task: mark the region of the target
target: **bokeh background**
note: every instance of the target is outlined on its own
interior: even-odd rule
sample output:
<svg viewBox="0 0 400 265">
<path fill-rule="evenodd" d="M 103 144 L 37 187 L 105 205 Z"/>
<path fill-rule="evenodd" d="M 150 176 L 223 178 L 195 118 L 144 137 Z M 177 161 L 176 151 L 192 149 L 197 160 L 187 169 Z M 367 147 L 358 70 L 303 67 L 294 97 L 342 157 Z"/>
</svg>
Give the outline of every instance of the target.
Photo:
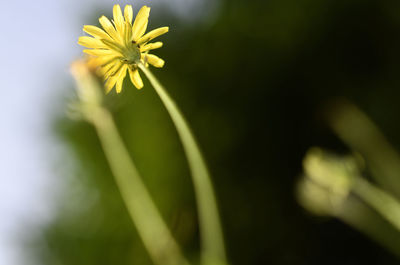
<svg viewBox="0 0 400 265">
<path fill-rule="evenodd" d="M 316 145 L 342 152 L 348 149 L 333 133 L 320 114 L 333 100 L 345 99 L 359 106 L 380 128 L 394 147 L 400 147 L 400 128 L 398 120 L 400 92 L 400 2 L 381 0 L 362 1 L 358 0 L 234 0 L 72 1 L 38 1 L 1 2 L 3 13 L 0 20 L 3 26 L 1 74 L 3 95 L 0 99 L 1 142 L 0 157 L 2 183 L 0 187 L 0 265 L 44 264 L 82 265 L 131 264 L 151 264 L 142 244 L 122 202 L 93 128 L 83 121 L 72 119 L 67 112 L 69 102 L 74 99 L 74 83 L 68 72 L 69 63 L 82 55 L 77 42 L 84 24 L 98 25 L 97 18 L 104 14 L 110 17 L 113 4 L 132 4 L 136 11 L 143 3 L 152 7 L 149 29 L 169 25 L 170 32 L 160 38 L 165 47 L 154 52 L 166 61 L 165 68 L 153 70 L 175 99 L 190 123 L 199 141 L 213 177 L 221 213 L 230 261 L 234 264 L 398 264 L 398 258 L 363 234 L 336 219 L 315 217 L 300 206 L 296 199 L 295 188 L 302 171 L 302 159 L 309 148 Z M 121 94 L 109 93 L 107 103 L 114 115 L 122 136 L 148 187 L 169 226 L 189 257 L 197 260 L 199 245 L 198 224 L 192 185 L 182 148 L 167 113 L 148 82 L 140 92 L 127 81 Z"/>
</svg>

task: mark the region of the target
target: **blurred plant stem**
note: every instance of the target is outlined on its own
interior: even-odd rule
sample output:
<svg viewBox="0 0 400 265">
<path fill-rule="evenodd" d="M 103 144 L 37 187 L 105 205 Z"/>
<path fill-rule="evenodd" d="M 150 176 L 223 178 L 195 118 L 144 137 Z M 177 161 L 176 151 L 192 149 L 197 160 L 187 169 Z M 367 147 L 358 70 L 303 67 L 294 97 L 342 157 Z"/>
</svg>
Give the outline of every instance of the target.
<svg viewBox="0 0 400 265">
<path fill-rule="evenodd" d="M 328 122 L 338 136 L 353 150 L 360 153 L 365 159 L 376 182 L 385 189 L 390 191 L 400 199 L 400 155 L 390 144 L 378 128 L 361 110 L 351 103 L 345 102 L 339 102 L 329 113 Z"/>
<path fill-rule="evenodd" d="M 395 197 L 385 190 L 380 188 L 362 177 L 361 170 L 363 166 L 359 156 L 341 156 L 333 154 L 320 148 L 313 147 L 308 151 L 303 161 L 304 173 L 303 179 L 299 182 L 297 195 L 300 203 L 308 210 L 318 215 L 328 215 L 337 217 L 348 223 L 376 240 L 400 257 L 400 203 Z"/>
<path fill-rule="evenodd" d="M 400 237 L 397 228 L 383 218 L 381 214 L 377 215 L 377 210 L 359 196 L 355 196 L 353 191 L 338 201 L 337 194 L 333 193 L 332 187 L 328 187 L 317 181 L 306 174 L 301 180 L 298 185 L 297 195 L 300 203 L 305 208 L 316 215 L 323 216 L 332 216 L 337 218 L 370 237 L 378 242 L 383 246 L 399 257 L 400 257 Z"/>
<path fill-rule="evenodd" d="M 356 177 L 352 187 L 352 191 L 357 195 L 372 208 L 377 212 L 396 228 L 396 229 L 400 231 L 400 202 L 391 195 L 385 191 L 377 187 L 370 183 L 366 180 L 361 177 Z"/>
<path fill-rule="evenodd" d="M 153 202 L 136 169 L 118 133 L 113 120 L 109 112 L 104 109 L 100 109 L 93 122 L 96 129 L 106 156 L 128 210 L 153 260 L 157 264 L 168 264 L 173 265 L 182 264 L 188 264 L 182 255 L 178 245 L 173 238 L 170 232 Z"/>
<path fill-rule="evenodd" d="M 87 120 L 93 124 L 97 132 L 106 157 L 109 163 L 117 184 L 130 215 L 154 263 L 160 265 L 189 265 L 183 256 L 179 247 L 168 229 L 142 181 L 140 176 L 118 132 L 110 112 L 101 106 L 102 87 L 93 74 L 83 65 L 72 65 L 72 71 L 78 84 L 78 94 L 80 98 L 81 110 Z"/>
<path fill-rule="evenodd" d="M 144 72 L 165 106 L 176 128 L 183 145 L 185 153 L 187 157 L 193 180 L 195 190 L 198 209 L 202 244 L 202 264 L 212 265 L 217 264 L 227 264 L 223 235 L 215 196 L 211 179 L 204 160 L 194 137 L 184 117 L 178 108 L 176 104 L 169 95 L 165 89 L 147 67 L 142 64 L 139 64 L 140 69 Z"/>
<path fill-rule="evenodd" d="M 366 235 L 375 240 L 394 254 L 400 258 L 400 238 L 398 235 L 398 231 L 391 225 L 386 222 L 378 215 L 367 205 L 362 201 L 358 200 L 353 197 L 349 197 L 340 209 L 335 212 L 334 216 Z"/>
<path fill-rule="evenodd" d="M 399 257 L 400 257 L 400 239 L 399 235 L 400 229 L 400 202 L 390 194 L 369 182 L 360 176 L 356 176 L 353 180 L 353 184 L 351 189 L 352 193 L 360 198 L 364 205 L 355 202 L 353 202 L 349 198 L 340 211 L 336 212 L 336 216 L 376 240 Z M 378 224 L 376 212 L 388 223 L 385 223 Z M 367 207 L 376 213 L 367 214 L 368 209 L 362 209 Z"/>
</svg>

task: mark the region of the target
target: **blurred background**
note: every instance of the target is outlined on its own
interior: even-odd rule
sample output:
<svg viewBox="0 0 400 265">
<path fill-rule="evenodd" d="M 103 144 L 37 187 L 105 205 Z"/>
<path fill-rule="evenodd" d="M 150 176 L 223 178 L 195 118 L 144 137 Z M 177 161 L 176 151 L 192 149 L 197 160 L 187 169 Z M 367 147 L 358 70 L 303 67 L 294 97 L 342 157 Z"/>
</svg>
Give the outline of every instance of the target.
<svg viewBox="0 0 400 265">
<path fill-rule="evenodd" d="M 296 186 L 302 175 L 302 160 L 310 146 L 319 146 L 342 154 L 351 150 L 334 132 L 323 115 L 332 103 L 345 100 L 358 106 L 380 129 L 395 149 L 400 149 L 400 128 L 397 115 L 400 111 L 400 2 L 381 0 L 362 1 L 358 0 L 155 0 L 149 1 L 40 0 L 28 1 L 2 2 L 3 40 L 0 45 L 3 51 L 1 69 L 3 95 L 0 99 L 0 159 L 2 183 L 0 187 L 0 265 L 49 264 L 77 265 L 136 264 L 152 264 L 125 209 L 94 130 L 87 122 L 71 119 L 67 114 L 67 106 L 76 93 L 69 71 L 70 63 L 81 56 L 83 48 L 76 43 L 84 24 L 98 25 L 97 19 L 103 14 L 110 18 L 113 4 L 132 4 L 135 11 L 144 4 L 152 7 L 148 29 L 169 25 L 171 31 L 159 39 L 165 46 L 154 53 L 166 61 L 165 68 L 152 70 L 167 88 L 186 116 L 199 142 L 213 177 L 223 223 L 229 259 L 234 264 L 400 264 L 395 254 L 358 230 L 335 218 L 317 217 L 303 208 L 296 199 Z M 194 260 L 198 259 L 199 239 L 197 216 L 191 180 L 181 145 L 169 116 L 149 83 L 145 80 L 145 87 L 139 91 L 126 81 L 122 94 L 109 93 L 107 104 L 113 113 L 122 136 L 155 201 L 187 256 Z M 348 126 L 362 136 L 364 131 L 349 121 Z M 395 230 L 390 235 L 399 243 L 400 233 Z M 375 227 L 378 231 L 387 223 L 381 220 Z"/>
</svg>

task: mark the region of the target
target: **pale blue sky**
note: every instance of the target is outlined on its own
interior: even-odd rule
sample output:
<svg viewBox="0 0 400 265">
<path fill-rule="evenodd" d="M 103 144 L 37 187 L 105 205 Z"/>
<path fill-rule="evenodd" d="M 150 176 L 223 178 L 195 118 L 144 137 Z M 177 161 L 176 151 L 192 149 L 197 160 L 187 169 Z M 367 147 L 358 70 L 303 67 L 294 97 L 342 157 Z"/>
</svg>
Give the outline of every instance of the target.
<svg viewBox="0 0 400 265">
<path fill-rule="evenodd" d="M 111 10 L 114 3 L 131 4 L 135 7 L 147 4 L 155 9 L 161 1 L 163 6 L 185 19 L 201 18 L 200 10 L 210 12 L 212 0 L 170 0 L 126 1 L 96 0 L 43 0 L 25 1 L 3 1 L 0 5 L 2 12 L 0 23 L 2 27 L 2 35 L 0 46 L 2 53 L 0 66 L 2 95 L 0 99 L 0 166 L 1 170 L 0 201 L 0 265 L 21 265 L 30 264 L 20 252 L 18 235 L 24 231 L 51 218 L 54 199 L 62 184 L 56 166 L 62 159 L 63 163 L 69 163 L 62 145 L 52 138 L 51 123 L 55 111 L 62 112 L 62 95 L 72 82 L 68 70 L 70 62 L 81 55 L 81 48 L 76 44 L 77 38 L 82 34 L 81 25 L 91 23 L 90 18 L 97 14 L 91 14 L 91 10 Z"/>
</svg>

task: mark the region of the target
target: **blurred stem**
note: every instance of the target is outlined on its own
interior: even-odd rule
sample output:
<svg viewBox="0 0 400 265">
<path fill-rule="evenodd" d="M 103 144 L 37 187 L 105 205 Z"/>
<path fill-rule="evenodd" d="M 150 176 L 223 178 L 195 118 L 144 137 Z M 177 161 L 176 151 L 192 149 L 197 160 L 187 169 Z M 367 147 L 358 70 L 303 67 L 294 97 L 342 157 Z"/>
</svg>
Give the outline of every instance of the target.
<svg viewBox="0 0 400 265">
<path fill-rule="evenodd" d="M 383 218 L 374 211 L 366 204 L 362 201 L 358 200 L 354 197 L 349 197 L 340 209 L 334 213 L 335 216 L 356 229 L 367 235 L 381 244 L 381 245 L 389 250 L 398 257 L 400 258 L 400 239 L 398 235 L 398 230 L 396 229 Z"/>
<path fill-rule="evenodd" d="M 328 117 L 330 125 L 339 137 L 354 150 L 362 154 L 370 168 L 372 175 L 379 185 L 390 191 L 395 195 L 400 197 L 400 182 L 398 181 L 400 174 L 400 155 L 389 143 L 379 129 L 361 110 L 351 103 L 342 102 L 330 112 Z"/>
<path fill-rule="evenodd" d="M 136 168 L 132 161 L 126 148 L 125 147 L 110 113 L 105 109 L 99 107 L 92 112 L 91 120 L 96 129 L 106 156 L 124 201 L 132 219 L 154 263 L 160 265 L 187 265 L 188 263 L 183 256 L 179 247 L 168 229 L 142 181 Z"/>
<path fill-rule="evenodd" d="M 196 195 L 196 199 L 199 213 L 201 237 L 202 241 L 202 264 L 227 264 L 222 230 L 215 196 L 210 176 L 207 169 L 206 165 L 199 148 L 191 131 L 184 117 L 178 108 L 176 104 L 169 95 L 165 89 L 147 67 L 142 64 L 139 64 L 140 69 L 144 72 L 165 106 L 170 115 L 173 122 L 176 128 L 183 145 L 185 153 L 187 157 L 193 180 Z"/>
<path fill-rule="evenodd" d="M 398 230 L 400 231 L 400 203 L 392 195 L 368 182 L 368 181 L 360 177 L 355 177 L 354 184 L 352 190 L 357 195 L 370 206 L 390 223 Z"/>
</svg>

